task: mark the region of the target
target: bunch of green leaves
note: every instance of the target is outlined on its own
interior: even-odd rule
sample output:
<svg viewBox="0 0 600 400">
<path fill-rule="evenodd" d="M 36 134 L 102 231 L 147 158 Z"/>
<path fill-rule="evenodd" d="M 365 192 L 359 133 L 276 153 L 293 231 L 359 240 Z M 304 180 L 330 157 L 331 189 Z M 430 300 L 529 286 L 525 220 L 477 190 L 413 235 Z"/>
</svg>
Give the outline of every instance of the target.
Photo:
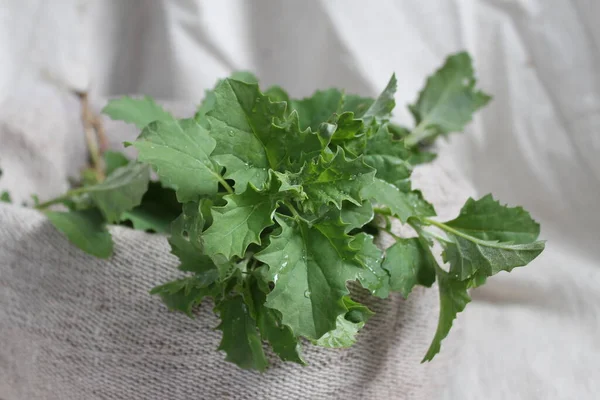
<svg viewBox="0 0 600 400">
<path fill-rule="evenodd" d="M 456 317 L 470 300 L 468 289 L 483 284 L 491 275 L 527 264 L 541 253 L 545 244 L 537 240 L 539 225 L 521 208 L 504 207 L 489 195 L 478 200 L 468 199 L 457 218 L 442 223 L 435 218 L 435 210 L 409 182 L 413 166 L 435 158 L 426 148 L 436 137 L 462 130 L 474 113 L 491 99 L 476 87 L 471 59 L 465 52 L 450 56 L 442 67 L 431 76 L 410 110 L 416 122 L 413 129 L 390 123 L 397 83 L 394 75 L 377 99 L 352 95 L 336 89 L 318 91 L 309 98 L 294 100 L 279 86 L 260 91 L 255 77 L 245 72 L 220 81 L 207 94 L 194 117 L 177 119 L 149 98 L 111 100 L 103 112 L 115 119 L 135 124 L 142 132 L 131 145 L 138 150 L 138 161 L 129 161 L 114 152 L 106 154 L 106 179 L 99 182 L 93 175 L 84 185 L 39 208 L 59 202 L 70 208 L 68 212 L 45 211 L 52 223 L 82 249 L 99 257 L 109 257 L 113 246 L 105 224 L 128 223 L 135 228 L 168 233 L 173 254 L 179 258 L 184 277 L 152 289 L 169 308 L 193 316 L 193 308 L 209 297 L 221 321 L 222 340 L 219 349 L 226 353 L 226 358 L 243 368 L 266 369 L 265 342 L 283 360 L 305 364 L 301 352 L 301 337 L 319 346 L 336 348 L 352 346 L 372 312 L 354 299 L 347 285 L 354 281 L 375 296 L 385 300 L 394 291 L 407 298 L 416 285 L 430 287 L 437 281 L 440 299 L 439 325 L 424 361 L 433 359 Z M 410 238 L 397 237 L 391 230 L 393 220 L 412 226 L 417 236 Z M 386 250 L 378 247 L 374 240 L 377 234 L 391 234 L 396 242 Z M 432 252 L 434 241 L 442 245 L 444 265 L 440 265 Z M 150 168 L 155 171 L 160 181 L 150 183 Z"/>
</svg>

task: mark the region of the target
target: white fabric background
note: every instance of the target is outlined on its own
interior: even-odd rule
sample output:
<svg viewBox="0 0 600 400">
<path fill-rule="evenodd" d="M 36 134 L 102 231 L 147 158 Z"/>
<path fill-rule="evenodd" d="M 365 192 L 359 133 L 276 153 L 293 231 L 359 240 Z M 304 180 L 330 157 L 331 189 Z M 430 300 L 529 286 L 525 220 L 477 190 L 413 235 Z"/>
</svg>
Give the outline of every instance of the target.
<svg viewBox="0 0 600 400">
<path fill-rule="evenodd" d="M 498 276 L 473 294 L 474 301 L 456 323 L 468 340 L 455 355 L 443 399 L 533 399 L 594 398 L 600 391 L 600 264 L 598 199 L 600 194 L 600 1 L 596 0 L 446 0 L 310 1 L 91 0 L 0 0 L 0 108 L 8 92 L 41 79 L 69 89 L 90 90 L 94 97 L 142 92 L 162 99 L 198 101 L 215 80 L 238 68 L 253 70 L 265 84 L 279 83 L 295 95 L 307 95 L 317 88 L 337 85 L 362 94 L 377 94 L 394 70 L 399 78 L 397 119 L 409 123 L 409 115 L 402 106 L 414 99 L 427 74 L 437 67 L 448 53 L 466 48 L 473 55 L 483 88 L 495 96 L 492 104 L 480 114 L 463 135 L 453 135 L 442 151 L 442 157 L 455 161 L 481 194 L 491 192 L 507 203 L 524 205 L 543 225 L 543 237 L 549 240 L 545 254 L 527 268 Z"/>
</svg>

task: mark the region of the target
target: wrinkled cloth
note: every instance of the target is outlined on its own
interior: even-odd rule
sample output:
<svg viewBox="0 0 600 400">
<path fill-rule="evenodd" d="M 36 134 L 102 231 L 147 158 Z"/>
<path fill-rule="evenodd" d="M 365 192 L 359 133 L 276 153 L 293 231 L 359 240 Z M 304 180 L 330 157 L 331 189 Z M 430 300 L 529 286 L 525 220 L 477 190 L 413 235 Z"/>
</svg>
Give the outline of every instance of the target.
<svg viewBox="0 0 600 400">
<path fill-rule="evenodd" d="M 110 227 L 115 244 L 114 256 L 106 261 L 84 254 L 52 227 L 42 214 L 19 204 L 35 192 L 42 201 L 62 193 L 68 186 L 68 177 L 76 177 L 85 163 L 85 145 L 77 97 L 49 84 L 28 87 L 12 95 L 14 108 L 0 111 L 0 164 L 4 170 L 1 187 L 9 189 L 16 204 L 0 204 L 0 396 L 3 400 L 72 399 L 349 399 L 431 399 L 438 390 L 434 381 L 445 369 L 445 355 L 427 364 L 419 364 L 435 332 L 439 307 L 437 290 L 417 287 L 406 301 L 396 294 L 386 301 L 370 298 L 365 302 L 376 313 L 366 325 L 353 348 L 341 350 L 305 346 L 303 353 L 309 365 L 305 367 L 272 359 L 274 365 L 263 374 L 243 370 L 224 360 L 224 354 L 216 350 L 222 333 L 215 328 L 219 323 L 207 301 L 196 312 L 194 321 L 181 314 L 168 312 L 158 297 L 147 294 L 152 287 L 176 276 L 177 259 L 172 255 L 165 237 L 119 227 Z M 452 167 L 435 164 L 417 168 L 414 174 L 414 183 L 436 207 L 441 218 L 455 216 L 466 198 L 473 194 L 473 189 Z M 134 127 L 104 119 L 111 147 L 120 149 L 120 143 L 135 138 L 137 132 Z M 171 104 L 167 106 L 180 117 L 194 110 L 194 104 Z M 461 342 L 459 330 L 451 333 L 454 342 Z M 384 247 L 390 243 L 380 239 L 380 245 Z M 442 350 L 452 353 L 450 346 Z"/>
</svg>

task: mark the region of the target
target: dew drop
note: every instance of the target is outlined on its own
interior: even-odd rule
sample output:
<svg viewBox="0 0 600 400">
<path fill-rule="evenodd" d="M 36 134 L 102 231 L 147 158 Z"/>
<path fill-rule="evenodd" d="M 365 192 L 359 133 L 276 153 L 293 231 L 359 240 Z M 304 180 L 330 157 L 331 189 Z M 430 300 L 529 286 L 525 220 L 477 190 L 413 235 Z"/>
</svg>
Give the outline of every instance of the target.
<svg viewBox="0 0 600 400">
<path fill-rule="evenodd" d="M 278 280 L 278 274 L 275 274 L 273 278 L 273 283 L 276 284 Z"/>
<path fill-rule="evenodd" d="M 312 293 L 308 290 L 307 289 L 304 293 L 304 297 L 306 298 L 310 298 L 311 294 Z"/>
<path fill-rule="evenodd" d="M 232 137 L 234 136 L 234 131 L 232 130 L 231 129 L 228 133 L 229 136 Z"/>
</svg>

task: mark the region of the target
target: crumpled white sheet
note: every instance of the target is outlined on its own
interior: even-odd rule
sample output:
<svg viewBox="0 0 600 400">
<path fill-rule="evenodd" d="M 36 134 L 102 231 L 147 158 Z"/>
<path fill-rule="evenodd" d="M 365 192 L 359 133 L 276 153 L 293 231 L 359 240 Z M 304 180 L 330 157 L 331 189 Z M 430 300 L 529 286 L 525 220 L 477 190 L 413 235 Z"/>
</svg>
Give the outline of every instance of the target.
<svg viewBox="0 0 600 400">
<path fill-rule="evenodd" d="M 413 100 L 425 77 L 440 64 L 447 53 L 466 48 L 473 55 L 483 88 L 495 96 L 491 105 L 476 118 L 463 135 L 453 135 L 442 151 L 442 157 L 452 158 L 482 194 L 490 192 L 507 203 L 524 205 L 543 225 L 543 237 L 549 240 L 544 254 L 529 267 L 496 277 L 473 294 L 474 300 L 456 325 L 468 339 L 460 351 L 442 356 L 454 358 L 443 399 L 531 399 L 594 398 L 600 391 L 600 345 L 597 338 L 600 327 L 600 249 L 598 245 L 600 218 L 597 206 L 600 195 L 600 60 L 600 3 L 596 0 L 381 0 L 376 2 L 311 0 L 302 2 L 175 0 L 171 1 L 69 0 L 49 3 L 42 0 L 3 0 L 0 9 L 0 96 L 25 81 L 44 79 L 78 90 L 89 89 L 94 96 L 142 93 L 165 99 L 199 100 L 216 79 L 236 69 L 252 69 L 265 84 L 279 83 L 295 95 L 307 95 L 318 87 L 337 86 L 365 94 L 376 94 L 395 70 L 399 79 L 396 116 L 402 123 L 411 121 L 403 105 Z"/>
</svg>

